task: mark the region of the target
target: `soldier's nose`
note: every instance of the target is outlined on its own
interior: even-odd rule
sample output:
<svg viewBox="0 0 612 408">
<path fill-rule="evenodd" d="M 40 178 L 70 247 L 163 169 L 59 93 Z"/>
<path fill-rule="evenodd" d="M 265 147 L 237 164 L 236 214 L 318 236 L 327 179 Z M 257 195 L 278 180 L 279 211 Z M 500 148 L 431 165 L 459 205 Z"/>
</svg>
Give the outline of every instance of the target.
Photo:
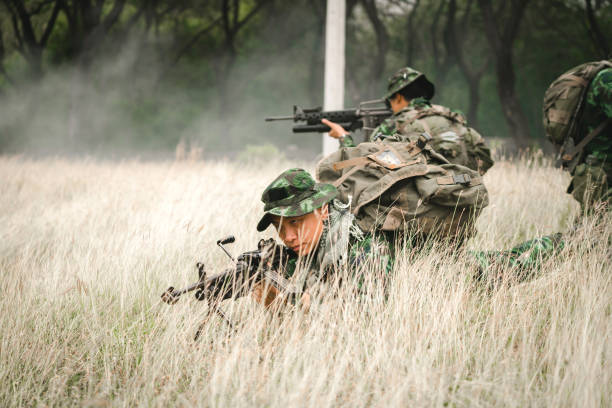
<svg viewBox="0 0 612 408">
<path fill-rule="evenodd" d="M 298 237 L 294 229 L 290 228 L 286 230 L 285 238 L 286 240 L 292 242 L 296 241 Z"/>
</svg>

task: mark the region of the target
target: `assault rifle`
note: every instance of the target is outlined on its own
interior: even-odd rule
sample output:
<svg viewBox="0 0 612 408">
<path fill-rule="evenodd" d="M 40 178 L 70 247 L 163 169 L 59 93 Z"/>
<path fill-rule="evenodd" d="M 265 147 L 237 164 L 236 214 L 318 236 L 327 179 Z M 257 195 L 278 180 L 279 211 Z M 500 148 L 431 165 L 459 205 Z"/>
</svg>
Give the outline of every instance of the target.
<svg viewBox="0 0 612 408">
<path fill-rule="evenodd" d="M 234 263 L 234 265 L 222 271 L 208 275 L 204 263 L 196 262 L 198 273 L 198 281 L 188 287 L 178 290 L 171 286 L 161 295 L 162 301 L 169 304 L 175 304 L 183 294 L 195 291 L 195 298 L 200 301 L 207 301 L 211 312 L 216 312 L 235 331 L 235 327 L 220 308 L 220 303 L 226 299 L 234 299 L 246 295 L 255 284 L 264 280 L 282 293 L 291 301 L 295 301 L 299 294 L 299 290 L 278 273 L 278 269 L 282 267 L 288 255 L 284 247 L 277 244 L 272 238 L 267 240 L 260 239 L 257 250 L 244 252 L 235 259 L 226 249 L 224 245 L 235 242 L 235 236 L 230 236 L 217 241 L 217 244 Z M 194 340 L 198 339 L 204 326 L 203 322 L 196 332 Z"/>
<path fill-rule="evenodd" d="M 321 123 L 321 119 L 327 119 L 340 125 L 345 129 L 349 131 L 353 131 L 363 128 L 366 140 L 373 130 L 385 119 L 391 116 L 393 113 L 388 107 L 383 99 L 369 101 L 361 102 L 358 108 L 333 111 L 323 111 L 321 107 L 311 108 L 304 108 L 294 105 L 292 116 L 269 117 L 265 118 L 265 121 L 271 121 L 292 120 L 297 123 L 301 121 L 306 123 L 293 126 L 293 133 L 326 132 L 330 131 L 329 127 Z M 384 107 L 379 105 L 384 104 Z"/>
</svg>

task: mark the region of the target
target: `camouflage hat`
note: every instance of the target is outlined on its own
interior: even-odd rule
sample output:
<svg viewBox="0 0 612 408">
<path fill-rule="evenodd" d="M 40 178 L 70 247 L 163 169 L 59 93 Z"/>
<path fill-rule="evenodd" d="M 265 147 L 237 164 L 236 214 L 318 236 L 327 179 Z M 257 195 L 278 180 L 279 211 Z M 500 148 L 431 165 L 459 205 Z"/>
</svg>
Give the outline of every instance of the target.
<svg viewBox="0 0 612 408">
<path fill-rule="evenodd" d="M 316 183 L 312 177 L 307 171 L 298 168 L 294 168 L 285 171 L 272 182 L 264 191 L 261 199 L 264 204 L 264 214 L 257 226 L 257 231 L 264 231 L 270 224 L 273 216 L 292 217 L 304 215 L 314 211 L 335 198 L 338 193 L 337 189 L 331 184 Z"/>
<path fill-rule="evenodd" d="M 389 78 L 388 83 L 387 91 L 383 99 L 389 100 L 393 95 L 409 85 L 414 83 L 418 80 L 423 89 L 422 95 L 416 95 L 430 99 L 433 97 L 435 90 L 434 85 L 426 78 L 424 74 L 410 67 L 404 67 L 397 71 L 394 75 Z"/>
</svg>

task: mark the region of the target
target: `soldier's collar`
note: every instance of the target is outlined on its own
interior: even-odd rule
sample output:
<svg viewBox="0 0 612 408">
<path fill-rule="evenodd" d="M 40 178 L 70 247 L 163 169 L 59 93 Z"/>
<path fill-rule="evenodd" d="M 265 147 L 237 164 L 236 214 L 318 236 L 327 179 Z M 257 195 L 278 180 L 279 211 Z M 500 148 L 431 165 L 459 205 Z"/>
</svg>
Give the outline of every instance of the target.
<svg viewBox="0 0 612 408">
<path fill-rule="evenodd" d="M 422 97 L 418 97 L 411 100 L 408 106 L 408 108 L 412 109 L 416 108 L 429 107 L 431 106 L 431 102 L 427 99 Z"/>
</svg>

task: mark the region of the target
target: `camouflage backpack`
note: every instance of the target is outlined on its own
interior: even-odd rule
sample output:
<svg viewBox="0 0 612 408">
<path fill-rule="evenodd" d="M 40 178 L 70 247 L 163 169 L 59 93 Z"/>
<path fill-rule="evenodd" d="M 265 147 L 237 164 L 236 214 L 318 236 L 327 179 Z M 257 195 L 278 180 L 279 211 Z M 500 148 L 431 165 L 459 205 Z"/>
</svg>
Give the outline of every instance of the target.
<svg viewBox="0 0 612 408">
<path fill-rule="evenodd" d="M 401 115 L 396 133 L 393 137 L 403 139 L 403 135 L 416 132 L 420 133 L 425 132 L 433 136 L 429 144 L 435 151 L 443 155 L 452 163 L 457 163 L 478 171 L 482 176 L 493 164 L 490 151 L 481 135 L 474 129 L 468 126 L 465 117 L 460 113 L 440 105 L 432 105 L 427 108 L 410 110 Z"/>
<path fill-rule="evenodd" d="M 488 193 L 478 173 L 464 166 L 450 163 L 426 144 L 431 138 L 426 132 L 417 138 L 413 136 L 409 142 L 362 143 L 355 147 L 343 148 L 324 158 L 317 166 L 317 178 L 322 182 L 331 183 L 338 188 L 340 200 L 349 203 L 357 224 L 364 231 L 394 231 L 428 235 L 434 233 L 440 236 L 462 239 L 473 232 L 473 221 L 488 203 Z"/>
<path fill-rule="evenodd" d="M 612 67 L 612 62 L 607 60 L 584 63 L 569 70 L 552 82 L 544 95 L 543 108 L 543 122 L 547 138 L 560 149 L 562 161 L 566 164 L 572 161 L 583 148 L 589 142 L 602 130 L 603 126 L 598 127 L 581 141 L 576 140 L 578 128 L 577 123 L 582 111 L 585 94 L 593 78 L 604 68 Z"/>
</svg>

